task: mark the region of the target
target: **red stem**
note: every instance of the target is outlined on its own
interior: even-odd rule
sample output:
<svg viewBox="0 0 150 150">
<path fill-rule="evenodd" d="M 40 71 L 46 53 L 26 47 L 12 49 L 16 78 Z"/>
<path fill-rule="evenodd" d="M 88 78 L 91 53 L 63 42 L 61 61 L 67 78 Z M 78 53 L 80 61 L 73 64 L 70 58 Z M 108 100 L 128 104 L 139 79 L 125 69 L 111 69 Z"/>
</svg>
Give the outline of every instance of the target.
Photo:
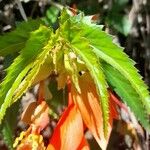
<svg viewBox="0 0 150 150">
<path fill-rule="evenodd" d="M 109 91 L 110 97 L 118 106 L 122 108 L 128 113 L 128 110 L 126 106 L 121 102 L 120 101 L 111 91 Z"/>
</svg>

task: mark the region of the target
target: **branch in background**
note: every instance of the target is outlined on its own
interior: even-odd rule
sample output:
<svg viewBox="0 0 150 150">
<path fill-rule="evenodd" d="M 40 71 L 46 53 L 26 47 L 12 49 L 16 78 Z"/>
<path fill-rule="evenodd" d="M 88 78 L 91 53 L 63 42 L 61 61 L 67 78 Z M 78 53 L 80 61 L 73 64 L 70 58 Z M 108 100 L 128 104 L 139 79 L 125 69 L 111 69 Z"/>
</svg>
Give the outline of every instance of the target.
<svg viewBox="0 0 150 150">
<path fill-rule="evenodd" d="M 28 21 L 27 17 L 25 13 L 24 9 L 20 0 L 16 0 L 16 4 L 18 5 L 19 10 L 22 17 L 25 21 Z"/>
</svg>

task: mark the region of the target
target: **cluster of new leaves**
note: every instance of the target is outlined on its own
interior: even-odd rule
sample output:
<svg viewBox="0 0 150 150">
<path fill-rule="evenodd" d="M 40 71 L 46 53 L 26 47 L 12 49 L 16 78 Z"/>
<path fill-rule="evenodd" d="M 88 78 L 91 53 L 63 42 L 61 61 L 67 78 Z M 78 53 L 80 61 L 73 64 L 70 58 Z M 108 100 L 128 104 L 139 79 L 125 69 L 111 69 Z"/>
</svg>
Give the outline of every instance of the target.
<svg viewBox="0 0 150 150">
<path fill-rule="evenodd" d="M 32 86 L 42 80 L 47 78 L 54 73 L 58 75 L 58 84 L 59 88 L 63 88 L 66 83 L 66 79 L 69 74 L 73 83 L 79 93 L 82 92 L 78 83 L 78 77 L 83 73 L 88 73 L 92 78 L 96 86 L 100 101 L 102 112 L 103 120 L 104 134 L 107 135 L 109 115 L 109 104 L 108 87 L 115 91 L 122 100 L 127 104 L 144 127 L 149 130 L 150 126 L 148 119 L 150 112 L 150 96 L 146 86 L 139 75 L 137 70 L 134 66 L 134 62 L 123 52 L 122 48 L 113 43 L 113 38 L 102 30 L 101 26 L 92 23 L 91 17 L 87 17 L 81 13 L 76 16 L 70 16 L 64 8 L 59 19 L 59 28 L 55 31 L 50 27 L 41 24 L 39 20 L 31 21 L 22 24 L 14 31 L 4 36 L 0 37 L 0 55 L 5 56 L 15 51 L 18 55 L 7 69 L 7 74 L 0 86 L 0 122 L 1 122 L 6 112 L 7 108 L 11 106 L 15 102 Z"/>
</svg>

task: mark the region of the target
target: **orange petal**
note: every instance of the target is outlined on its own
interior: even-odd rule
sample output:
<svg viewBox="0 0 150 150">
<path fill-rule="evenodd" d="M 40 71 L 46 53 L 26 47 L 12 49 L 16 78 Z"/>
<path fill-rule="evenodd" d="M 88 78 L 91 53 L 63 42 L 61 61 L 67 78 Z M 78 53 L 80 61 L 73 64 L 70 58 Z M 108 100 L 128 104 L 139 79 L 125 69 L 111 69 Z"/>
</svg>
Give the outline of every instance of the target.
<svg viewBox="0 0 150 150">
<path fill-rule="evenodd" d="M 103 150 L 106 149 L 110 133 L 111 133 L 112 127 L 112 119 L 110 119 L 110 122 L 108 128 L 108 135 L 107 139 L 105 139 L 103 131 L 103 124 L 102 113 L 100 104 L 98 96 L 96 91 L 95 84 L 93 83 L 91 78 L 85 74 L 81 76 L 79 80 L 80 90 L 81 88 L 81 94 L 78 93 L 75 88 L 72 88 L 72 90 L 73 98 L 78 108 L 79 109 L 85 124 L 89 129 L 92 133 L 98 143 Z M 110 114 L 111 116 L 111 113 Z"/>
<path fill-rule="evenodd" d="M 82 142 L 84 134 L 83 124 L 81 116 L 76 106 L 73 103 L 69 105 L 62 115 L 55 129 L 49 144 L 47 150 L 77 150 L 77 149 L 80 145 Z"/>
<path fill-rule="evenodd" d="M 76 149 L 79 150 L 90 150 L 90 148 L 88 143 L 85 138 L 86 137 L 83 137 L 81 142 L 78 148 Z"/>
<path fill-rule="evenodd" d="M 49 109 L 49 108 L 45 101 L 42 101 L 41 104 L 40 103 L 36 109 L 35 109 L 34 113 L 31 118 L 32 124 L 39 128 L 39 131 L 41 131 L 48 125 L 49 121 L 49 111 L 48 113 Z"/>
</svg>

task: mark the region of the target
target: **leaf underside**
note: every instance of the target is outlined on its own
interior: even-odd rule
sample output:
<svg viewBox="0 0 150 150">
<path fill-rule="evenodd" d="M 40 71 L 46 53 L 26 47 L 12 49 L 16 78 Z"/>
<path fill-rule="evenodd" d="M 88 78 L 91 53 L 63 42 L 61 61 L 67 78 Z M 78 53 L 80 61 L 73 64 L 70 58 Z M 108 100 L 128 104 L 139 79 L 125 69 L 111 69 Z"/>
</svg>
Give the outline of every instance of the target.
<svg viewBox="0 0 150 150">
<path fill-rule="evenodd" d="M 28 40 L 28 36 L 29 37 L 31 32 L 39 28 L 39 26 L 41 22 L 40 20 L 31 20 L 30 18 L 28 22 L 23 22 L 16 26 L 18 27 L 13 31 L 5 34 L 6 35 L 0 36 L 0 56 L 5 56 L 9 54 L 14 54 L 12 53 L 18 52 L 24 47 L 27 40 Z"/>
</svg>

